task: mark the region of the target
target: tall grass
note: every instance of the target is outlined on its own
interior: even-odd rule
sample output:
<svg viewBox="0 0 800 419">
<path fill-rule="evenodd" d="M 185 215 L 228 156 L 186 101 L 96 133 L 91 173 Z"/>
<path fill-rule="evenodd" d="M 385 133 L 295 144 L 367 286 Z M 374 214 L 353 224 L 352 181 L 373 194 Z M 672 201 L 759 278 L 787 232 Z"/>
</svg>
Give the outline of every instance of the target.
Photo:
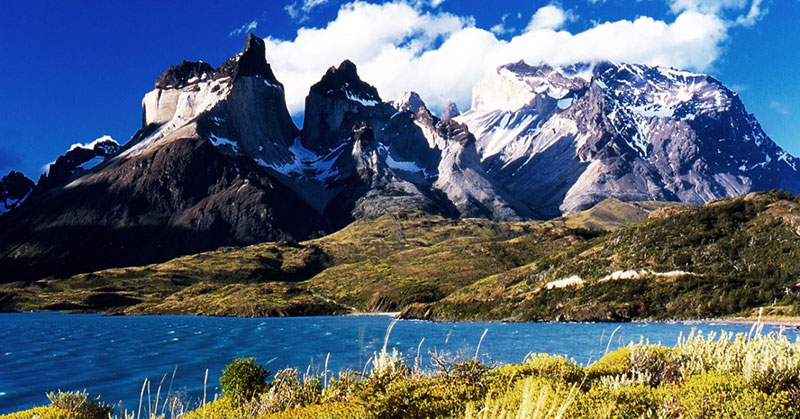
<svg viewBox="0 0 800 419">
<path fill-rule="evenodd" d="M 518 407 L 509 404 L 507 400 L 489 399 L 483 408 L 477 411 L 474 403 L 468 404 L 464 415 L 465 419 L 561 419 L 565 417 L 567 410 L 574 401 L 577 393 L 577 384 L 573 384 L 565 398 L 559 397 L 558 391 L 549 386 L 544 386 L 537 388 L 533 380 L 526 380 L 521 396 L 521 401 Z"/>
</svg>

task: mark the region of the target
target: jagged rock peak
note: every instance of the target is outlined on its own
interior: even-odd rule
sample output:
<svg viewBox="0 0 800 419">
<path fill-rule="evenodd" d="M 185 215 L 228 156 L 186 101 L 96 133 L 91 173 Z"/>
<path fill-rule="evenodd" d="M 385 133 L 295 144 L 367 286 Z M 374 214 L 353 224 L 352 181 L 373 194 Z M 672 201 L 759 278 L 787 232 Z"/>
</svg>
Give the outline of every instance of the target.
<svg viewBox="0 0 800 419">
<path fill-rule="evenodd" d="M 47 189 L 67 181 L 77 174 L 83 173 L 95 165 L 117 154 L 120 149 L 120 145 L 109 136 L 104 136 L 88 144 L 75 144 L 65 153 L 57 158 L 55 162 L 49 165 L 48 172 L 41 175 L 37 185 L 37 191 Z"/>
<path fill-rule="evenodd" d="M 460 123 L 451 119 L 444 120 L 435 128 L 440 136 L 448 141 L 456 142 L 465 147 L 475 143 L 476 139 L 474 135 L 469 130 L 466 124 Z"/>
<path fill-rule="evenodd" d="M 335 92 L 342 92 L 349 98 L 355 100 L 381 101 L 380 97 L 376 88 L 369 84 L 361 80 L 358 74 L 356 65 L 349 60 L 345 60 L 337 67 L 330 67 L 320 81 L 311 87 L 311 92 L 323 95 L 331 94 Z"/>
<path fill-rule="evenodd" d="M 241 76 L 261 76 L 270 83 L 282 86 L 275 76 L 266 60 L 266 49 L 264 41 L 253 34 L 249 34 L 242 51 L 227 60 L 215 69 L 209 64 L 202 61 L 193 62 L 184 60 L 180 64 L 171 66 L 156 80 L 155 87 L 160 89 L 180 88 L 210 79 L 217 79 L 228 77 L 234 80 Z"/>
<path fill-rule="evenodd" d="M 15 171 L 11 171 L 0 180 L 0 215 L 19 206 L 27 197 L 33 189 L 35 185 L 33 181 L 20 172 Z"/>
<path fill-rule="evenodd" d="M 451 101 L 446 104 L 442 109 L 440 115 L 441 120 L 447 121 L 460 115 L 462 115 L 456 103 Z"/>
<path fill-rule="evenodd" d="M 234 79 L 241 76 L 262 76 L 269 82 L 278 85 L 280 85 L 266 60 L 266 49 L 264 41 L 260 38 L 250 33 L 247 38 L 242 52 L 231 58 L 226 61 L 215 70 L 215 78 L 230 77 Z"/>
<path fill-rule="evenodd" d="M 165 71 L 160 76 L 155 83 L 155 87 L 160 89 L 171 88 L 178 88 L 207 78 L 212 75 L 214 68 L 209 64 L 202 61 L 193 62 L 184 60 L 180 64 L 171 66 Z"/>
<path fill-rule="evenodd" d="M 425 103 L 417 93 L 412 91 L 408 91 L 399 100 L 393 103 L 394 107 L 401 112 L 406 112 L 417 113 L 419 110 L 424 108 L 427 109 Z"/>
</svg>

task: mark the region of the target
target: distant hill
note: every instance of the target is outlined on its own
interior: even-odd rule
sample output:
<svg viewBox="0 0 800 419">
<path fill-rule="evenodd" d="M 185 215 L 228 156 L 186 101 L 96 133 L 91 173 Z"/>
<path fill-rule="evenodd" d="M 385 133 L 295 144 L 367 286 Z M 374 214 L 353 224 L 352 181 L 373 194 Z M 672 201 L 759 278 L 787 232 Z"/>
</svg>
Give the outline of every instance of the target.
<svg viewBox="0 0 800 419">
<path fill-rule="evenodd" d="M 631 203 L 610 199 L 587 211 L 556 220 L 541 222 L 497 222 L 479 218 L 456 220 L 408 209 L 371 220 L 357 221 L 341 231 L 319 239 L 297 243 L 288 241 L 230 248 L 178 258 L 162 264 L 100 271 L 65 279 L 42 280 L 28 286 L 20 282 L 0 287 L 0 307 L 5 310 L 58 309 L 128 313 L 190 313 L 237 316 L 276 316 L 344 313 L 350 311 L 403 311 L 404 317 L 444 320 L 508 320 L 621 321 L 637 319 L 688 319 L 750 314 L 760 306 L 777 315 L 800 314 L 800 241 L 800 199 L 778 191 L 715 201 L 699 207 L 651 202 Z M 626 226 L 619 214 L 632 214 Z"/>
<path fill-rule="evenodd" d="M 772 314 L 795 315 L 800 313 L 800 199 L 783 192 L 753 194 L 712 202 L 697 208 L 670 207 L 652 212 L 647 221 L 562 249 L 532 263 L 479 281 L 454 293 L 432 305 L 432 317 L 439 319 L 504 319 L 527 320 L 615 321 L 637 319 L 691 319 L 750 314 L 755 307 L 766 307 Z"/>
</svg>

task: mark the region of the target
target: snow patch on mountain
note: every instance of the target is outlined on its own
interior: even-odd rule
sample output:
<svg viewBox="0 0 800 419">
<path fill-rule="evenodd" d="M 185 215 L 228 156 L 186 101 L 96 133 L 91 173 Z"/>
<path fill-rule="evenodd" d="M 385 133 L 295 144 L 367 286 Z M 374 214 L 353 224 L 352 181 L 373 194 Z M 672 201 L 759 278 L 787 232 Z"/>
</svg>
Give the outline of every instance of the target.
<svg viewBox="0 0 800 419">
<path fill-rule="evenodd" d="M 400 170 L 408 172 L 420 173 L 424 173 L 426 172 L 413 161 L 398 161 L 392 158 L 391 154 L 386 154 L 386 162 L 389 167 L 396 170 Z"/>
<path fill-rule="evenodd" d="M 91 142 L 87 143 L 76 143 L 72 144 L 68 150 L 68 152 L 80 148 L 88 149 L 93 150 L 98 146 L 104 149 L 107 154 L 111 154 L 113 146 L 119 147 L 119 145 L 110 135 L 104 135 Z"/>
<path fill-rule="evenodd" d="M 346 144 L 343 144 L 326 154 L 321 156 L 303 147 L 299 137 L 297 137 L 289 148 L 293 156 L 291 162 L 284 164 L 269 164 L 261 160 L 258 161 L 260 165 L 274 169 L 274 170 L 291 178 L 303 178 L 314 179 L 320 181 L 328 180 L 338 174 L 338 171 L 334 169 L 334 164 L 341 154 Z"/>
<path fill-rule="evenodd" d="M 346 95 L 349 101 L 350 100 L 359 103 L 365 106 L 371 107 L 376 105 L 380 102 L 378 100 L 361 98 L 361 97 L 348 91 L 346 91 Z"/>
<path fill-rule="evenodd" d="M 213 144 L 218 147 L 224 148 L 228 148 L 234 152 L 232 153 L 239 153 L 239 145 L 235 142 L 227 138 L 220 137 L 212 133 L 210 135 L 210 139 Z"/>
</svg>

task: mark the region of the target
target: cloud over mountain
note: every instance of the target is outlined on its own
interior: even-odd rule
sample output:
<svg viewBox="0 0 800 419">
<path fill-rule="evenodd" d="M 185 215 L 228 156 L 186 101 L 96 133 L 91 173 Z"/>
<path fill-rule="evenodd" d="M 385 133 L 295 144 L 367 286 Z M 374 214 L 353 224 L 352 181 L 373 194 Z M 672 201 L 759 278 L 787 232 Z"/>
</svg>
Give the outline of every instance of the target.
<svg viewBox="0 0 800 419">
<path fill-rule="evenodd" d="M 502 39 L 488 28 L 478 27 L 474 18 L 423 8 L 418 3 L 398 1 L 382 4 L 355 1 L 341 6 L 336 18 L 323 27 L 302 27 L 293 39 L 267 38 L 267 56 L 276 73 L 285 82 L 288 106 L 294 115 L 302 112 L 304 99 L 310 85 L 331 65 L 348 58 L 358 64 L 364 79 L 374 84 L 386 99 L 399 98 L 405 91 L 416 90 L 434 109 L 454 100 L 462 109 L 469 108 L 472 86 L 490 69 L 509 62 L 524 60 L 529 63 L 546 62 L 557 65 L 582 61 L 611 60 L 707 71 L 721 55 L 731 26 L 751 24 L 766 12 L 759 0 L 672 0 L 668 3 L 675 16 L 666 20 L 641 15 L 635 19 L 599 22 L 583 30 L 568 30 L 564 25 L 578 17 L 555 2 L 541 8 L 532 15 L 526 28 L 510 39 Z"/>
</svg>

